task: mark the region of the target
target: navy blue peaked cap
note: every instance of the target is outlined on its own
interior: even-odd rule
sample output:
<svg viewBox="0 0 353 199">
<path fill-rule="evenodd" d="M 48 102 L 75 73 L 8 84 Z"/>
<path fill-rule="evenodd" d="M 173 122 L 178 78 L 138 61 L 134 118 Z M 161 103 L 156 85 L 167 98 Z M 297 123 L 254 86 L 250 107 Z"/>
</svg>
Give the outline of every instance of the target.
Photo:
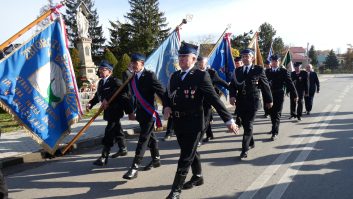
<svg viewBox="0 0 353 199">
<path fill-rule="evenodd" d="M 181 46 L 178 52 L 179 54 L 180 55 L 193 54 L 197 55 L 198 47 L 198 46 L 184 42 L 183 43 L 182 41 Z"/>
<path fill-rule="evenodd" d="M 99 63 L 99 68 L 106 68 L 111 71 L 113 71 L 113 66 L 106 60 L 102 60 L 100 64 Z"/>
<path fill-rule="evenodd" d="M 145 55 L 144 55 L 140 53 L 133 53 L 131 56 L 131 61 L 135 62 L 136 61 L 145 61 L 146 59 Z"/>
<path fill-rule="evenodd" d="M 280 58 L 280 56 L 276 54 L 275 54 L 271 56 L 270 57 L 271 62 L 272 60 L 275 61 L 279 60 Z"/>
<path fill-rule="evenodd" d="M 240 57 L 235 57 L 234 60 L 236 62 L 241 61 L 243 59 Z"/>
<path fill-rule="evenodd" d="M 246 54 L 250 54 L 254 55 L 254 51 L 251 49 L 245 49 L 241 51 L 241 55 Z"/>
</svg>

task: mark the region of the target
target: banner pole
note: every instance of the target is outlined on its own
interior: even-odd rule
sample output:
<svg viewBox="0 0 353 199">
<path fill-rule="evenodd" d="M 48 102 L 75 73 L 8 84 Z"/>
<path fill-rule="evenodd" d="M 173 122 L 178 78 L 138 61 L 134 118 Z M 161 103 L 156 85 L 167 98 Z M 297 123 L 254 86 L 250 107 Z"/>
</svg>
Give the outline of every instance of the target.
<svg viewBox="0 0 353 199">
<path fill-rule="evenodd" d="M 221 38 L 222 40 L 226 32 L 229 28 L 227 27 L 217 41 L 215 45 L 209 54 L 208 57 L 214 52 L 218 45 L 221 40 Z"/>
<path fill-rule="evenodd" d="M 0 51 L 1 51 L 8 46 L 14 41 L 24 34 L 32 28 L 38 24 L 43 20 L 52 14 L 55 10 L 54 9 L 50 9 L 47 11 L 42 15 L 28 25 L 24 28 L 11 37 L 3 43 L 0 46 Z M 61 4 L 64 5 L 65 1 L 62 1 Z"/>
<path fill-rule="evenodd" d="M 70 148 L 83 134 L 89 127 L 93 122 L 100 114 L 103 110 L 103 107 L 101 106 L 98 111 L 88 122 L 77 134 L 68 144 L 64 149 L 62 152 L 62 155 L 64 155 Z M 135 75 L 135 73 L 133 73 L 133 75 L 126 80 L 123 84 L 123 85 L 119 87 L 119 88 L 113 95 L 109 100 L 108 103 L 109 104 L 117 97 L 122 90 L 130 81 Z"/>
</svg>

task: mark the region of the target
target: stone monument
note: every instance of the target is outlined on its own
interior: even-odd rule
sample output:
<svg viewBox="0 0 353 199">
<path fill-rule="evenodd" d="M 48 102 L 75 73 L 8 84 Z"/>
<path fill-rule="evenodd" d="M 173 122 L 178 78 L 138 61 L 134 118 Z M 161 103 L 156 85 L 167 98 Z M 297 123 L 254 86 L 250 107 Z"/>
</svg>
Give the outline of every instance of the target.
<svg viewBox="0 0 353 199">
<path fill-rule="evenodd" d="M 77 25 L 78 35 L 77 46 L 79 53 L 79 55 L 81 62 L 80 72 L 81 80 L 86 81 L 87 81 L 91 84 L 94 84 L 98 79 L 97 75 L 96 74 L 96 67 L 92 60 L 91 51 L 91 46 L 92 40 L 89 36 L 88 32 L 89 26 L 89 22 L 87 18 L 91 15 L 91 14 L 85 4 L 81 1 L 78 5 L 76 9 L 76 15 Z"/>
</svg>

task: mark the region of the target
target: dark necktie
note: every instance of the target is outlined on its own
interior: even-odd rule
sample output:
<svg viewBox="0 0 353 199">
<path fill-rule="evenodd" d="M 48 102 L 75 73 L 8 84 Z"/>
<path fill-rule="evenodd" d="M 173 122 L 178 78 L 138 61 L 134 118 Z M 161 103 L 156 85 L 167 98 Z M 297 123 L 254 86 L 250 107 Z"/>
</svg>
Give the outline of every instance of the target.
<svg viewBox="0 0 353 199">
<path fill-rule="evenodd" d="M 187 73 L 185 72 L 181 72 L 180 75 L 180 79 L 183 80 L 183 76 Z"/>
<path fill-rule="evenodd" d="M 246 77 L 249 71 L 249 67 L 245 67 L 244 74 Z"/>
</svg>

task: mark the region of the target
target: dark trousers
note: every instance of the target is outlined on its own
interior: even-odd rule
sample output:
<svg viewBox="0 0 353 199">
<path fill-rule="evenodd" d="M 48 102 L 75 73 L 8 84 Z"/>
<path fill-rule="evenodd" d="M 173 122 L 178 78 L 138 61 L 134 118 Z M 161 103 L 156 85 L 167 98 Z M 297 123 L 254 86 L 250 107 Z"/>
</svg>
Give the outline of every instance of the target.
<svg viewBox="0 0 353 199">
<path fill-rule="evenodd" d="M 199 153 L 197 151 L 197 146 L 199 141 L 201 137 L 201 132 L 187 131 L 177 131 L 175 132 L 177 139 L 178 143 L 180 147 L 180 155 L 178 163 L 177 173 L 179 174 L 186 175 L 188 172 L 191 165 L 193 175 L 201 175 L 202 173 L 200 157 Z"/>
<path fill-rule="evenodd" d="M 213 134 L 210 122 L 211 122 L 212 118 L 212 110 L 211 106 L 210 108 L 205 108 L 204 106 L 204 128 L 202 132 L 202 136 L 201 134 L 200 139 L 202 139 L 205 133 L 206 135 L 206 137 L 212 137 L 212 138 L 214 137 Z"/>
<path fill-rule="evenodd" d="M 167 123 L 167 128 L 165 136 L 171 135 L 170 136 L 174 133 L 173 121 L 172 117 L 169 117 Z"/>
<path fill-rule="evenodd" d="M 0 169 L 0 199 L 7 199 L 8 197 L 8 191 L 6 183 L 3 175 Z"/>
<path fill-rule="evenodd" d="M 302 116 L 303 108 L 303 103 L 304 93 L 302 92 L 298 92 L 298 102 L 295 102 L 294 98 L 291 94 L 290 97 L 290 112 L 291 116 L 296 116 L 300 117 Z"/>
<path fill-rule="evenodd" d="M 307 112 L 310 112 L 312 109 L 313 104 L 314 94 L 304 97 L 305 101 L 305 107 Z"/>
<path fill-rule="evenodd" d="M 257 111 L 255 110 L 239 110 L 239 113 L 238 111 L 241 120 L 244 131 L 242 143 L 242 152 L 246 152 L 249 150 L 249 146 L 252 145 L 254 145 L 253 132 L 253 125 L 255 117 Z"/>
<path fill-rule="evenodd" d="M 105 134 L 102 140 L 102 144 L 108 149 L 109 149 L 114 145 L 114 141 L 116 140 L 120 149 L 125 149 L 126 147 L 126 143 L 125 136 L 122 129 L 121 125 L 120 120 L 116 121 L 108 121 L 108 123 L 105 129 Z"/>
<path fill-rule="evenodd" d="M 263 98 L 263 106 L 264 114 L 266 115 L 270 115 L 270 108 L 269 110 L 266 106 L 266 103 Z"/>
<path fill-rule="evenodd" d="M 141 131 L 139 137 L 135 153 L 135 156 L 141 158 L 141 161 L 144 156 L 145 152 L 148 146 L 150 149 L 152 154 L 152 151 L 158 151 L 158 141 L 156 136 L 154 132 L 153 131 L 154 125 L 154 121 L 152 117 L 151 119 L 150 119 L 146 121 L 139 121 Z M 151 157 L 154 158 L 156 157 Z"/>
<path fill-rule="evenodd" d="M 272 126 L 272 130 L 271 128 L 272 135 L 278 135 L 279 130 L 280 120 L 282 112 L 284 99 L 284 93 L 280 93 L 276 94 L 275 92 L 272 93 L 273 97 L 273 105 L 271 109 L 269 109 L 270 114 L 271 118 Z"/>
</svg>

